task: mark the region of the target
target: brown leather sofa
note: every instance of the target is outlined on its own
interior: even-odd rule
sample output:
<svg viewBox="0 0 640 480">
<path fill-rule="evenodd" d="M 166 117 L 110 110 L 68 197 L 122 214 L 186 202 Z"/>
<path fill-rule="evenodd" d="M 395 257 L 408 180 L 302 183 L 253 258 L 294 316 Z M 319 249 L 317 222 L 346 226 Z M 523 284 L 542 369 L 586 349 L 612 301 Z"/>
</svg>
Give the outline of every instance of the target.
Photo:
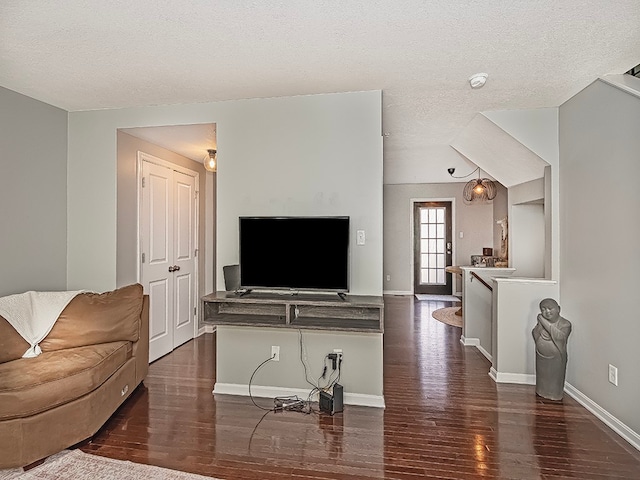
<svg viewBox="0 0 640 480">
<path fill-rule="evenodd" d="M 36 358 L 21 358 L 29 345 L 4 318 L 0 316 L 0 468 L 25 466 L 91 437 L 129 396 L 145 377 L 148 371 L 149 327 L 148 296 L 143 295 L 142 285 L 135 284 L 102 294 L 80 293 L 63 310 L 50 333 L 40 344 L 43 353 Z"/>
</svg>

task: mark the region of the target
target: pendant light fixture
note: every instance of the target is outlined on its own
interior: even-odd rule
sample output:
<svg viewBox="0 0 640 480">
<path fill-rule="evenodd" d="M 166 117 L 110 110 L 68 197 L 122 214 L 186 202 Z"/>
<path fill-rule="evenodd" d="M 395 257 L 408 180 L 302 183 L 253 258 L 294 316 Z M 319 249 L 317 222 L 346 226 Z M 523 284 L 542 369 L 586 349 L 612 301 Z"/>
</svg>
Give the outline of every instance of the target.
<svg viewBox="0 0 640 480">
<path fill-rule="evenodd" d="M 478 178 L 471 180 L 464 185 L 463 192 L 463 200 L 467 203 L 480 203 L 492 200 L 496 197 L 497 192 L 497 188 L 494 182 L 487 178 L 481 178 L 481 172 L 480 167 L 478 167 L 468 175 L 460 177 L 454 177 L 455 168 L 449 168 L 448 171 L 453 178 L 465 178 L 478 171 Z"/>
<path fill-rule="evenodd" d="M 217 149 L 207 149 L 208 154 L 204 157 L 203 162 L 205 169 L 210 172 L 217 172 Z"/>
</svg>

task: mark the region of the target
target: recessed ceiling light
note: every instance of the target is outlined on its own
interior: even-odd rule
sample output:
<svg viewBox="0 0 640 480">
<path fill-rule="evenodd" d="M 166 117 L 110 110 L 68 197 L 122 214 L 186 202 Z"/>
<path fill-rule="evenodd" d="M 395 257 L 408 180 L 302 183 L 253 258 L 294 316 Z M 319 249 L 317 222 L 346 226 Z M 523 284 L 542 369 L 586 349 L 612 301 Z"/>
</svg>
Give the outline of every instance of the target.
<svg viewBox="0 0 640 480">
<path fill-rule="evenodd" d="M 488 77 L 488 73 L 478 73 L 471 76 L 468 81 L 469 81 L 471 88 L 476 89 L 480 88 L 484 86 Z"/>
</svg>

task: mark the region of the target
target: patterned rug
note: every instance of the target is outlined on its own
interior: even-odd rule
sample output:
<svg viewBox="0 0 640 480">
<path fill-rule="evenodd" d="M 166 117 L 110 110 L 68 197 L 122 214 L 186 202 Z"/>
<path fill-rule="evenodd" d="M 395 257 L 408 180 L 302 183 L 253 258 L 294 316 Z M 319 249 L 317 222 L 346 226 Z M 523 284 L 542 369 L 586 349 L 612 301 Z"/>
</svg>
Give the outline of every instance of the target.
<svg viewBox="0 0 640 480">
<path fill-rule="evenodd" d="M 87 454 L 79 450 L 66 450 L 46 459 L 44 463 L 25 472 L 21 469 L 0 470 L 0 480 L 18 479 L 23 480 L 60 480 L 64 479 L 85 480 L 104 480 L 108 479 L 121 480 L 212 480 L 208 477 L 159 467 L 118 460 Z"/>
<path fill-rule="evenodd" d="M 457 327 L 462 327 L 462 317 L 455 314 L 461 307 L 448 307 L 436 310 L 432 312 L 432 317 L 437 320 L 443 323 Z"/>
</svg>

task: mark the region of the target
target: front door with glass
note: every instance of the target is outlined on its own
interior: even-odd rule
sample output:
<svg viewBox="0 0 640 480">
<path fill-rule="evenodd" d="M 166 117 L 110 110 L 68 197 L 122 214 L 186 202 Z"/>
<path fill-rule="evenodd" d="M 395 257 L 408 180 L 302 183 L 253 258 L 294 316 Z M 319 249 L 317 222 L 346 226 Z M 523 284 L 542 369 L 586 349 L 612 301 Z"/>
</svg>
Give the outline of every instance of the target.
<svg viewBox="0 0 640 480">
<path fill-rule="evenodd" d="M 445 268 L 451 264 L 452 254 L 451 214 L 452 206 L 451 202 L 415 202 L 414 207 L 414 293 L 450 295 L 452 291 L 452 281 L 450 273 L 445 272 Z"/>
</svg>

